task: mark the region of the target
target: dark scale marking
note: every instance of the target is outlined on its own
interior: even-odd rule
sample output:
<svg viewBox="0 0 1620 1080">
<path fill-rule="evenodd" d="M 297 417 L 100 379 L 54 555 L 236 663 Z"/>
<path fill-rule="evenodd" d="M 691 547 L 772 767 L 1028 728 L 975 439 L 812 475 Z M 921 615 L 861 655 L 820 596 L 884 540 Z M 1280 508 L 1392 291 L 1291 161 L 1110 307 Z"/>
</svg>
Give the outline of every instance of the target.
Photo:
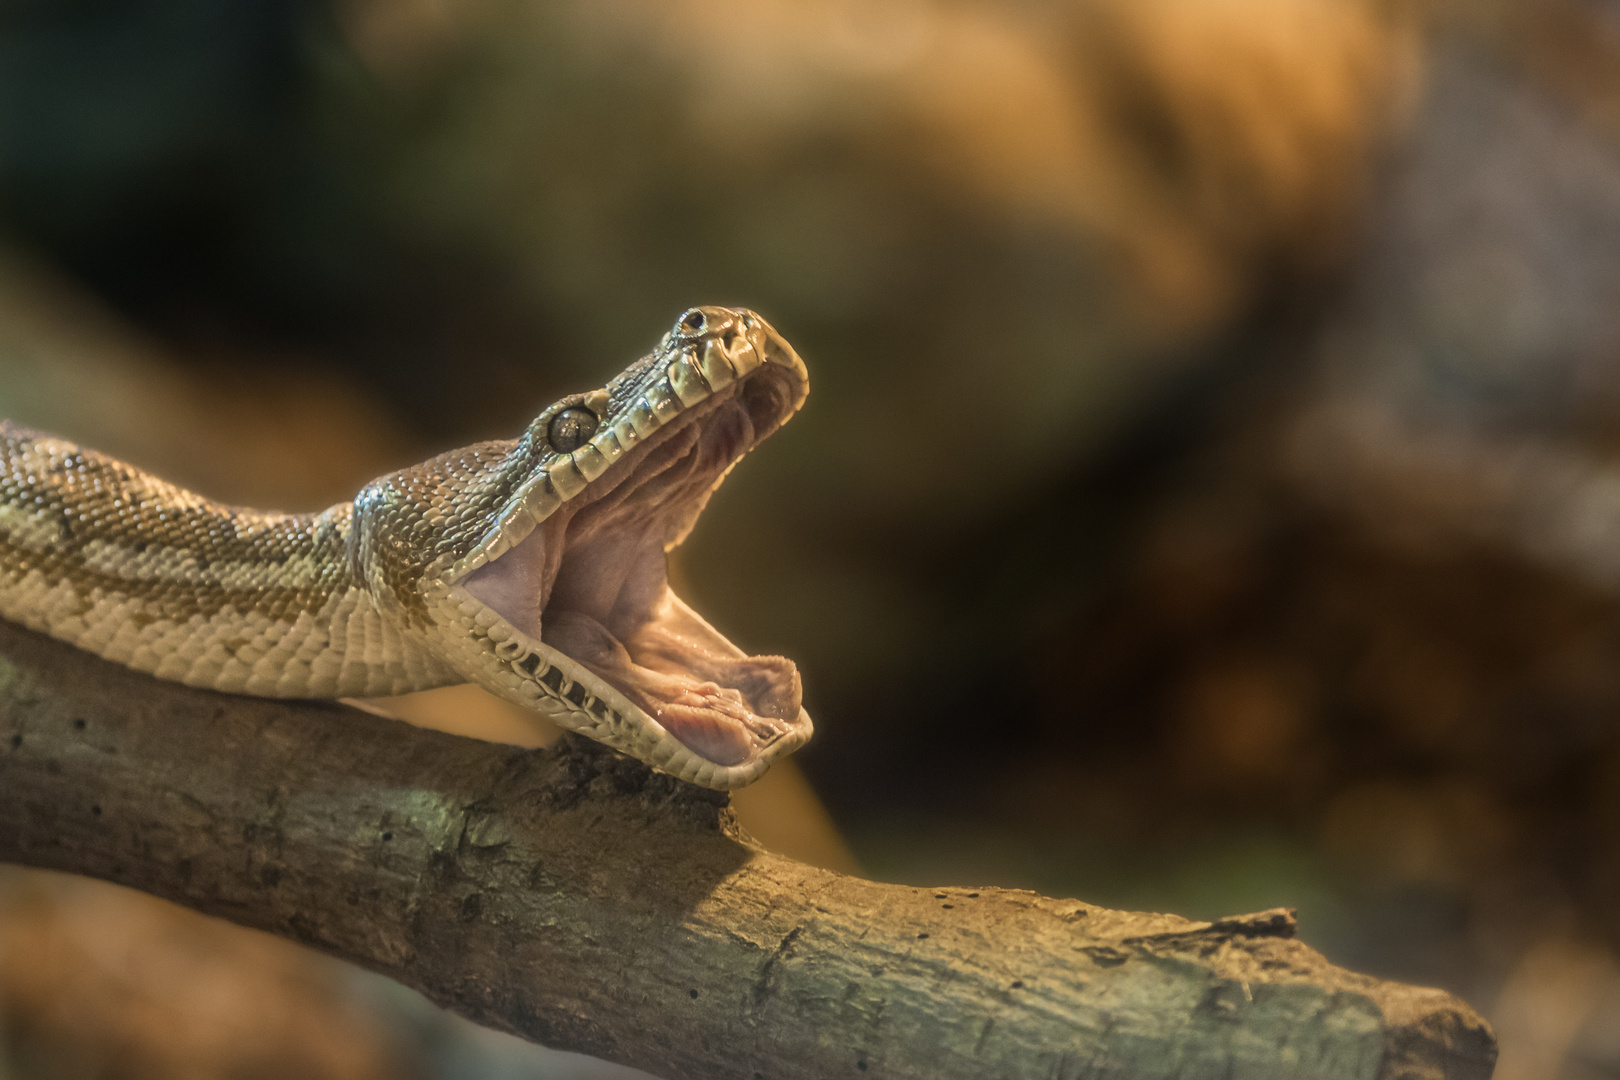
<svg viewBox="0 0 1620 1080">
<path fill-rule="evenodd" d="M 51 489 L 47 513 L 59 509 L 64 501 L 79 503 L 78 523 L 61 516 L 61 541 L 48 552 L 26 552 L 0 543 L 0 579 L 18 580 L 36 568 L 52 583 L 72 573 L 82 593 L 130 597 L 155 617 L 183 622 L 194 615 L 210 616 L 224 610 L 255 611 L 275 619 L 285 612 L 318 611 L 335 589 L 346 587 L 339 575 L 328 574 L 310 585 L 277 585 L 273 580 L 251 589 L 228 589 L 204 580 L 195 585 L 131 578 L 118 571 L 91 570 L 77 563 L 77 552 L 90 537 L 76 525 L 96 521 L 105 541 L 124 546 L 134 559 L 144 555 L 152 544 L 190 555 L 199 570 L 221 560 L 220 543 L 242 543 L 243 533 L 273 532 L 288 555 L 307 555 L 319 561 L 337 554 L 345 542 L 344 529 L 337 528 L 325 544 L 314 534 L 318 519 L 310 515 L 262 516 L 202 499 L 174 507 L 176 499 L 196 499 L 174 486 L 94 452 L 76 450 L 64 459 L 74 466 L 60 488 Z M 15 476 L 25 455 L 37 453 L 39 436 L 10 424 L 0 428 L 0 458 Z M 46 505 L 45 497 L 13 486 L 6 492 L 12 505 Z"/>
<path fill-rule="evenodd" d="M 540 656 L 534 653 L 530 653 L 518 662 L 518 666 L 529 675 L 533 676 L 542 662 Z"/>
<path fill-rule="evenodd" d="M 589 700 L 586 706 L 587 711 L 598 717 L 600 720 L 606 721 L 611 713 L 603 701 L 593 696 Z"/>
<path fill-rule="evenodd" d="M 72 579 L 83 612 L 94 596 L 130 601 L 123 617 L 136 629 L 167 622 L 179 625 L 220 614 L 259 614 L 286 629 L 303 615 L 314 615 L 353 585 L 347 561 L 351 507 L 342 503 L 320 515 L 262 514 L 208 501 L 93 451 L 50 452 L 48 462 L 30 472 L 31 458 L 40 458 L 44 438 L 9 424 L 0 424 L 0 505 L 10 505 L 36 523 L 50 523 L 56 539 L 43 549 L 22 548 L 11 541 L 14 531 L 0 530 L 0 597 L 35 571 L 48 586 Z M 246 560 L 264 562 L 267 573 L 251 586 L 227 587 L 211 579 L 208 568 Z M 123 550 L 123 557 L 93 569 L 82 564 L 82 549 L 94 538 Z M 182 580 L 150 577 L 153 550 L 188 564 Z M 39 474 L 67 459 L 74 466 L 43 492 L 26 485 L 46 482 Z M 303 575 L 310 562 L 321 568 L 311 578 Z"/>
<path fill-rule="evenodd" d="M 584 686 L 576 682 L 570 685 L 563 695 L 565 699 L 578 707 L 583 707 L 588 694 Z"/>
<path fill-rule="evenodd" d="M 561 695 L 562 691 L 563 677 L 559 669 L 553 666 L 548 668 L 540 677 L 540 682 L 550 689 L 556 695 Z"/>
</svg>

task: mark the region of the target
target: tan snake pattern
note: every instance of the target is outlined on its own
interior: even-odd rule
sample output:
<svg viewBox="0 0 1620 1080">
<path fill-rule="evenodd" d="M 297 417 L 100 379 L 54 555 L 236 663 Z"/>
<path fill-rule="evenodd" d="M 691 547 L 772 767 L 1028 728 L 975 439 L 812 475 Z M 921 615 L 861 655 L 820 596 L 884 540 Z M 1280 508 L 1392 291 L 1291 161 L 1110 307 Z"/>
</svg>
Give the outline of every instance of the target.
<svg viewBox="0 0 1620 1080">
<path fill-rule="evenodd" d="M 685 780 L 722 790 L 746 784 L 809 738 L 812 724 L 800 706 L 797 671 L 780 657 L 747 657 L 673 595 L 663 577 L 663 555 L 686 537 L 708 497 L 739 458 L 798 410 L 808 389 L 804 364 L 762 318 L 742 309 L 691 308 L 654 351 L 595 392 L 566 397 L 541 413 L 517 439 L 468 446 L 371 482 L 350 501 L 313 515 L 263 512 L 222 505 L 70 442 L 8 423 L 0 425 L 0 615 L 128 667 L 193 686 L 275 697 L 378 696 L 469 681 Z"/>
</svg>

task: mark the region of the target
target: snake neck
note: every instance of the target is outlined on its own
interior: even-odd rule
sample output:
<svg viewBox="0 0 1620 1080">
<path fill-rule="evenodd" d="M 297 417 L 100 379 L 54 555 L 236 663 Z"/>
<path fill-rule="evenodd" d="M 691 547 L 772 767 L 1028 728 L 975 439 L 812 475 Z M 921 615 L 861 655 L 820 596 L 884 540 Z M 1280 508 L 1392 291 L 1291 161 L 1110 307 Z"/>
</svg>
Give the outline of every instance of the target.
<svg viewBox="0 0 1620 1080">
<path fill-rule="evenodd" d="M 355 548 L 354 507 L 343 503 L 318 514 L 265 513 L 228 506 L 167 483 L 125 463 L 11 423 L 0 423 L 0 615 L 131 667 L 195 686 L 274 696 L 372 695 L 403 692 L 452 682 L 451 673 L 398 621 L 383 614 L 396 600 L 369 587 Z"/>
</svg>

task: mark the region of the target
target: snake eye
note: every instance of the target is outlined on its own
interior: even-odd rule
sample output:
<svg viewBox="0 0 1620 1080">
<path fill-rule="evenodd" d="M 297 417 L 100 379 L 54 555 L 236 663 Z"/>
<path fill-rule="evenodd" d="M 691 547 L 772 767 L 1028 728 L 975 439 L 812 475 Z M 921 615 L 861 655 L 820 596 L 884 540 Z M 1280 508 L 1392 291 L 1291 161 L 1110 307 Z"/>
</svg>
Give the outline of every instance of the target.
<svg viewBox="0 0 1620 1080">
<path fill-rule="evenodd" d="M 702 333 L 705 328 L 706 320 L 704 313 L 700 310 L 694 308 L 685 313 L 680 321 L 680 328 L 689 333 Z"/>
<path fill-rule="evenodd" d="M 560 453 L 570 453 L 586 443 L 597 431 L 599 424 L 597 416 L 589 409 L 573 405 L 560 411 L 550 420 L 547 431 L 547 439 L 552 448 Z"/>
</svg>

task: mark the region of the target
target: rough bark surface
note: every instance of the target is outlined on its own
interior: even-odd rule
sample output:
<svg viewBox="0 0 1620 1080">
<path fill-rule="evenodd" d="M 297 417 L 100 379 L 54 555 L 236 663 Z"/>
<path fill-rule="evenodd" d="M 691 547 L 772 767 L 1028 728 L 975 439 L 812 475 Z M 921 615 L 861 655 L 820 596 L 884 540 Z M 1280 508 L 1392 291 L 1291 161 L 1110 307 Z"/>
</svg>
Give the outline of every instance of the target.
<svg viewBox="0 0 1620 1080">
<path fill-rule="evenodd" d="M 0 860 L 93 875 L 298 941 L 388 975 L 474 1020 L 558 1048 L 594 1054 L 669 1078 L 769 1080 L 841 1077 L 955 1077 L 1483 1080 L 1491 1074 L 1495 1045 L 1486 1023 L 1452 995 L 1372 979 L 1334 967 L 1293 937 L 1293 915 L 1283 910 L 1206 923 L 991 888 L 911 889 L 823 872 L 760 850 L 737 828 L 725 796 L 682 784 L 580 739 L 532 752 L 420 730 L 333 704 L 243 699 L 161 683 L 12 627 L 0 624 Z"/>
</svg>

